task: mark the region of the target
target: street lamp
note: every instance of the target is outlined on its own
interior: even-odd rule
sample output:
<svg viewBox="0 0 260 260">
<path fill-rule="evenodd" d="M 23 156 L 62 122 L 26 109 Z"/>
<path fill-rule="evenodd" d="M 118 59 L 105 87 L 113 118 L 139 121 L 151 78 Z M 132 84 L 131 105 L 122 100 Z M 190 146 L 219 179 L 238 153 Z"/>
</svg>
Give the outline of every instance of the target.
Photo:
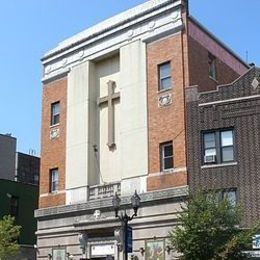
<svg viewBox="0 0 260 260">
<path fill-rule="evenodd" d="M 137 212 L 140 205 L 140 200 L 141 200 L 135 189 L 135 193 L 134 194 L 131 198 L 131 202 L 134 212 L 131 217 L 126 213 L 126 209 L 125 209 L 123 214 L 122 211 L 120 215 L 118 215 L 118 214 L 120 207 L 121 200 L 117 193 L 113 196 L 112 203 L 115 213 L 115 217 L 117 217 L 121 222 L 123 228 L 124 246 L 124 259 L 127 260 L 128 250 L 127 251 L 128 247 L 127 245 L 128 243 L 128 222 L 132 220 L 136 215 L 137 217 Z"/>
</svg>

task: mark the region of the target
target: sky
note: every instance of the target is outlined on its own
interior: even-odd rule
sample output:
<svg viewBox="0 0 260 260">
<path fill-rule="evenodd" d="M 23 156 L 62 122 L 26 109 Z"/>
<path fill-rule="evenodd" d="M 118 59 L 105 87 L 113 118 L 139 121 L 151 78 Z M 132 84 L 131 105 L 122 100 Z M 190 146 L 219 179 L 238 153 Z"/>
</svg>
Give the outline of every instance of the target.
<svg viewBox="0 0 260 260">
<path fill-rule="evenodd" d="M 0 134 L 10 133 L 17 138 L 17 150 L 26 153 L 31 149 L 35 150 L 37 155 L 40 155 L 41 102 L 42 84 L 41 86 L 42 68 L 40 60 L 44 53 L 56 46 L 59 42 L 97 23 L 118 13 L 145 2 L 144 0 L 46 0 L 2 0 L 0 12 L 0 117 Z M 190 14 L 203 24 L 207 29 L 213 33 L 241 57 L 246 60 L 260 66 L 260 0 L 252 0 L 248 1 L 240 0 L 190 0 Z"/>
</svg>

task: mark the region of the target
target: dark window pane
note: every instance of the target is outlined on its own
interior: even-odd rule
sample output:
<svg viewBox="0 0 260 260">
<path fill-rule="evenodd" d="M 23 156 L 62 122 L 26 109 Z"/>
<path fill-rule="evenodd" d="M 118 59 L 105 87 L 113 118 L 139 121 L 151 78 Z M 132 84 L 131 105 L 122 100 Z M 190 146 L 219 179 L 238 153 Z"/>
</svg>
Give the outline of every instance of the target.
<svg viewBox="0 0 260 260">
<path fill-rule="evenodd" d="M 51 125 L 58 124 L 59 122 L 60 116 L 59 118 L 60 112 L 60 102 L 56 102 L 56 103 L 51 104 Z"/>
<path fill-rule="evenodd" d="M 222 150 L 222 160 L 223 162 L 232 161 L 234 160 L 234 157 L 233 146 L 229 147 L 223 147 Z"/>
<path fill-rule="evenodd" d="M 173 153 L 172 146 L 173 145 L 166 145 L 168 146 L 164 146 L 164 157 L 172 156 L 172 151 Z"/>
<path fill-rule="evenodd" d="M 171 78 L 169 77 L 167 78 L 161 79 L 161 82 L 160 89 L 167 89 L 171 87 Z"/>
<path fill-rule="evenodd" d="M 216 146 L 215 139 L 215 133 L 208 133 L 204 134 L 204 147 L 207 148 L 214 148 Z"/>
<path fill-rule="evenodd" d="M 173 158 L 171 157 L 167 158 L 165 158 L 164 161 L 164 169 L 169 169 L 173 168 Z"/>
<path fill-rule="evenodd" d="M 166 63 L 161 65 L 160 66 L 160 79 L 168 77 L 170 77 L 171 73 L 170 63 Z"/>
</svg>

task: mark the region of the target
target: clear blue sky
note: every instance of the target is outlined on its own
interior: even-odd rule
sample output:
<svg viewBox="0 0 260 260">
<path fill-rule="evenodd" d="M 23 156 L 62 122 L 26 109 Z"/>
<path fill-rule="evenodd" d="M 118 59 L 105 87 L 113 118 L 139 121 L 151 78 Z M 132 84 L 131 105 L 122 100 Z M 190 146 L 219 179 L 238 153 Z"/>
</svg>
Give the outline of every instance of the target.
<svg viewBox="0 0 260 260">
<path fill-rule="evenodd" d="M 18 151 L 27 153 L 30 148 L 35 149 L 39 156 L 40 150 L 41 97 L 41 73 L 42 69 L 40 59 L 46 51 L 56 46 L 58 42 L 119 12 L 144 2 L 145 0 L 41 0 L 5 0 L 1 2 L 0 17 L 0 32 L 1 36 L 0 51 L 0 133 L 10 133 L 18 139 Z M 248 52 L 249 62 L 254 62 L 260 66 L 260 0 L 245 1 L 241 0 L 190 0 L 190 13 L 202 23 L 220 39 L 230 47 L 245 60 L 247 50 Z"/>
</svg>

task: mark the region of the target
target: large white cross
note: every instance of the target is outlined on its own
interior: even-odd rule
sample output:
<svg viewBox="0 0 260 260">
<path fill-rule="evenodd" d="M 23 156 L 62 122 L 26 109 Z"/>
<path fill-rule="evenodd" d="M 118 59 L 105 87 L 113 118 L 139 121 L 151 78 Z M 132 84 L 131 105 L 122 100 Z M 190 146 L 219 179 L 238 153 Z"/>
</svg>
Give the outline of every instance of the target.
<svg viewBox="0 0 260 260">
<path fill-rule="evenodd" d="M 109 148 L 113 148 L 115 145 L 115 138 L 114 119 L 114 107 L 113 105 L 114 101 L 120 99 L 120 92 L 114 93 L 114 90 L 115 82 L 110 80 L 107 84 L 108 86 L 108 96 L 107 96 L 100 98 L 97 99 L 97 103 L 99 106 L 105 103 L 109 104 L 108 105 L 108 140 L 107 144 Z"/>
</svg>

